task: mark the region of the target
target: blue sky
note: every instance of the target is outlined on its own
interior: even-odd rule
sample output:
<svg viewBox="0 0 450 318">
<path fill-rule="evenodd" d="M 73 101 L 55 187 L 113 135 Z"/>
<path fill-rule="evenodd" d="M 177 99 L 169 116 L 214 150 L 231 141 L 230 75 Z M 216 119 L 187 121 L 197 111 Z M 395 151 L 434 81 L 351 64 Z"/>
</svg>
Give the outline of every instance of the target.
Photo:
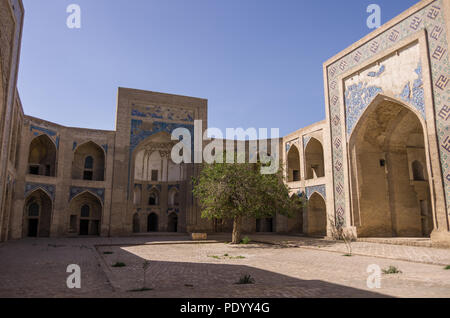
<svg viewBox="0 0 450 318">
<path fill-rule="evenodd" d="M 113 130 L 115 125 L 116 99 L 118 86 L 205 98 L 209 101 L 209 126 L 224 129 L 230 127 L 280 128 L 280 133 L 284 135 L 325 118 L 322 70 L 322 63 L 370 32 L 366 24 L 368 4 L 375 3 L 381 6 L 383 24 L 419 1 L 417 0 L 313 0 L 69 0 L 24 0 L 25 18 L 18 85 L 25 113 L 67 126 Z M 68 29 L 66 7 L 72 3 L 80 4 L 82 23 L 81 29 Z"/>
</svg>

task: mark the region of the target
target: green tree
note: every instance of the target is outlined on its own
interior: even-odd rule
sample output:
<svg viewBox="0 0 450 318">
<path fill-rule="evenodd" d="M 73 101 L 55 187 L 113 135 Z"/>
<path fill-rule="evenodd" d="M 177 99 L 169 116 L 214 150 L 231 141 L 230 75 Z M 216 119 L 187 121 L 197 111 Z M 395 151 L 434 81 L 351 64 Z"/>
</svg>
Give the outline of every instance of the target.
<svg viewBox="0 0 450 318">
<path fill-rule="evenodd" d="M 299 196 L 289 197 L 289 188 L 283 183 L 281 170 L 275 174 L 260 174 L 261 162 L 255 163 L 221 163 L 205 164 L 198 177 L 194 179 L 194 185 L 193 194 L 199 201 L 202 211 L 202 218 L 233 219 L 232 244 L 240 243 L 242 219 L 246 217 L 261 218 L 273 216 L 277 213 L 291 217 L 305 204 Z"/>
</svg>

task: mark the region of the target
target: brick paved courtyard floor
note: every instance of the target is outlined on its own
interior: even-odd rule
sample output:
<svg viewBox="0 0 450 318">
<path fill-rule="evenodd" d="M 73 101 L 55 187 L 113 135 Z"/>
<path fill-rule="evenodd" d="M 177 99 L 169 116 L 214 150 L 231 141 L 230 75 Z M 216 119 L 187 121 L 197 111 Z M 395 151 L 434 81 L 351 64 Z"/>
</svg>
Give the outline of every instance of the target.
<svg viewBox="0 0 450 318">
<path fill-rule="evenodd" d="M 276 235 L 251 235 L 252 244 L 235 246 L 225 243 L 227 236 L 213 236 L 206 242 L 193 242 L 186 236 L 164 236 L 115 238 L 29 239 L 0 244 L 0 297 L 223 297 L 443 297 L 450 297 L 450 270 L 444 270 L 444 264 L 450 265 L 450 250 L 444 249 L 363 242 L 353 243 L 354 257 L 343 256 L 346 250 L 343 244 L 324 240 Z M 383 269 L 392 265 L 401 270 L 401 274 L 382 275 L 380 289 L 369 289 L 366 282 L 368 277 L 367 266 L 377 264 Z M 68 264 L 79 264 L 82 272 L 81 289 L 67 289 L 66 284 Z M 143 264 L 147 259 L 150 263 L 146 278 L 146 287 L 152 289 L 147 291 L 132 291 L 143 287 Z M 245 273 L 251 275 L 255 279 L 255 284 L 241 285 L 235 284 Z M 112 267 L 117 262 L 125 263 L 126 267 Z"/>
</svg>

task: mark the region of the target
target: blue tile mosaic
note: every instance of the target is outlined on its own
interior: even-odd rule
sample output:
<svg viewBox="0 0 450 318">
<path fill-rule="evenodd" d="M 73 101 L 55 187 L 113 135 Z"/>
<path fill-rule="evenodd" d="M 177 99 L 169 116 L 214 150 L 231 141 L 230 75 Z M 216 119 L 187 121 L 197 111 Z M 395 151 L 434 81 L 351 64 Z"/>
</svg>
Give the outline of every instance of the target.
<svg viewBox="0 0 450 318">
<path fill-rule="evenodd" d="M 53 202 L 55 198 L 55 186 L 50 184 L 34 183 L 26 183 L 25 188 L 25 196 L 26 198 L 29 194 L 38 189 L 41 189 L 49 195 Z"/>
<path fill-rule="evenodd" d="M 81 187 L 77 187 L 74 186 L 70 187 L 69 199 L 69 203 L 75 196 L 84 192 L 89 192 L 97 196 L 101 199 L 102 203 L 104 203 L 105 189 L 103 188 L 99 188 Z"/>
</svg>

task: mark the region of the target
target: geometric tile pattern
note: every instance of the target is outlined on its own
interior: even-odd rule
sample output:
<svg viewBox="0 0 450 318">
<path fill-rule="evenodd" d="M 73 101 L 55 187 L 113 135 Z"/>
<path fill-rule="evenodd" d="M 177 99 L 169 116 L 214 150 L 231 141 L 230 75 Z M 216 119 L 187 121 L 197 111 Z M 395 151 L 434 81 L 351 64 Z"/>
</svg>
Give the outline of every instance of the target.
<svg viewBox="0 0 450 318">
<path fill-rule="evenodd" d="M 315 185 L 317 186 L 306 187 L 306 195 L 308 200 L 309 200 L 312 194 L 316 192 L 322 195 L 323 198 L 326 199 L 326 189 L 325 185 Z"/>
<path fill-rule="evenodd" d="M 398 96 L 405 102 L 410 104 L 416 108 L 420 113 L 424 119 L 426 119 L 424 99 L 423 79 L 421 62 L 420 61 L 415 73 L 417 74 L 418 78 L 414 80 L 411 88 L 410 82 L 406 83 L 402 91 Z"/>
<path fill-rule="evenodd" d="M 194 122 L 194 110 L 189 110 L 177 108 L 175 110 L 169 107 L 156 106 L 152 105 L 152 106 L 141 107 L 140 109 L 132 109 L 132 116 L 144 118 L 164 120 L 175 121 Z M 133 104 L 134 108 L 136 106 Z"/>
<path fill-rule="evenodd" d="M 340 109 L 340 96 L 344 96 L 338 85 L 337 79 L 340 74 L 356 68 L 364 62 L 379 53 L 391 47 L 403 39 L 424 29 L 427 30 L 434 102 L 437 132 L 440 151 L 440 161 L 444 179 L 447 210 L 450 205 L 450 132 L 449 128 L 450 110 L 450 72 L 448 46 L 446 36 L 446 27 L 442 12 L 442 0 L 436 0 L 385 31 L 361 46 L 350 52 L 327 67 L 328 79 L 328 100 L 331 130 L 333 176 L 334 182 L 333 186 L 336 221 L 342 225 L 346 223 L 345 216 L 345 204 L 346 200 L 344 188 L 345 180 L 343 168 L 344 157 L 342 145 L 346 140 L 346 136 L 341 133 L 346 123 L 345 118 L 341 118 Z"/>
<path fill-rule="evenodd" d="M 290 149 L 292 145 L 295 145 L 293 144 L 297 145 L 298 148 L 299 143 L 299 139 L 297 138 L 295 139 L 290 141 L 286 143 L 285 147 L 286 149 L 286 153 L 289 152 Z"/>
<path fill-rule="evenodd" d="M 359 82 L 358 84 L 354 84 L 349 86 L 345 92 L 346 119 L 347 127 L 347 134 L 350 135 L 354 127 L 361 115 L 369 104 L 371 103 L 378 93 L 382 93 L 383 91 L 381 87 L 373 86 L 368 86 L 367 82 Z"/>
<path fill-rule="evenodd" d="M 39 188 L 40 189 L 41 189 L 49 195 L 52 200 L 53 201 L 54 201 L 55 195 L 55 186 L 53 185 L 37 183 L 26 183 L 25 190 L 25 197 L 27 197 L 29 193 L 30 193 Z"/>
<path fill-rule="evenodd" d="M 30 125 L 30 130 L 33 134 L 34 136 L 38 136 L 42 134 L 43 133 L 47 135 L 50 139 L 54 141 L 57 149 L 59 148 L 59 142 L 60 138 L 55 131 L 49 129 L 36 126 L 32 125 Z"/>
<path fill-rule="evenodd" d="M 103 188 L 95 188 L 81 187 L 77 187 L 73 186 L 70 188 L 69 201 L 69 202 L 76 196 L 81 193 L 85 192 L 90 192 L 95 195 L 99 197 L 101 200 L 103 204 L 104 202 L 105 189 Z"/>
</svg>

